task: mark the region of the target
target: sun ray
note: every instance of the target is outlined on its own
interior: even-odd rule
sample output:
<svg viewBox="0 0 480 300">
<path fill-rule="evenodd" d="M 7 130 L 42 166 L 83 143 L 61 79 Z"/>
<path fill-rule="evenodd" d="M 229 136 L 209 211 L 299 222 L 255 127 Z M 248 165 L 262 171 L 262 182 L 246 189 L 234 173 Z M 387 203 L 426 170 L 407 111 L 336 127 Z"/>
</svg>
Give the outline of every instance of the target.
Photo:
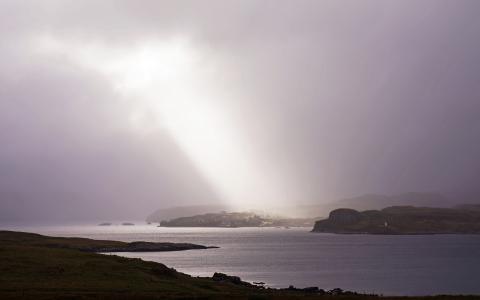
<svg viewBox="0 0 480 300">
<path fill-rule="evenodd" d="M 282 197 L 277 186 L 272 186 L 277 174 L 261 168 L 261 163 L 256 160 L 247 141 L 232 117 L 234 113 L 225 106 L 225 97 L 233 97 L 222 91 L 221 85 L 214 81 L 216 70 L 214 66 L 207 64 L 199 51 L 195 49 L 187 39 L 177 38 L 162 42 L 154 41 L 126 49 L 113 49 L 96 44 L 79 46 L 71 42 L 67 43 L 51 37 L 43 37 L 41 49 L 51 53 L 62 53 L 81 65 L 98 71 L 105 75 L 119 94 L 133 102 L 129 118 L 132 127 L 140 132 L 150 132 L 161 129 L 167 130 L 202 173 L 221 198 L 233 207 L 244 208 L 261 208 L 268 203 L 277 203 Z"/>
</svg>

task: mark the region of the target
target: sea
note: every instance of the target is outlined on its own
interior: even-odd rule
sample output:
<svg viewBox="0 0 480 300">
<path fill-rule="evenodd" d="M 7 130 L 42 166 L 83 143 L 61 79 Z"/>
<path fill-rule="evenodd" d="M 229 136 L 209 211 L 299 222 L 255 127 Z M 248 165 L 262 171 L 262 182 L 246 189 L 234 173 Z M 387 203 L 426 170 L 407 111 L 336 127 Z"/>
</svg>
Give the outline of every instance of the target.
<svg viewBox="0 0 480 300">
<path fill-rule="evenodd" d="M 130 226 L 114 225 L 108 226 L 86 225 L 52 226 L 11 226 L 5 229 L 33 232 L 54 236 L 75 237 L 124 241 L 183 242 L 220 247 L 215 249 L 178 251 L 174 252 L 120 253 L 104 255 L 118 255 L 162 263 L 179 271 L 194 276 L 212 276 L 214 272 L 220 272 L 241 277 L 242 280 L 253 282 L 264 282 L 267 287 L 284 288 L 292 285 L 299 288 L 315 286 L 328 290 L 335 288 L 360 292 L 388 295 L 480 294 L 480 235 L 398 235 L 394 236 L 357 234 L 343 235 L 310 232 L 310 228 L 174 228 L 158 227 L 152 224 Z"/>
</svg>

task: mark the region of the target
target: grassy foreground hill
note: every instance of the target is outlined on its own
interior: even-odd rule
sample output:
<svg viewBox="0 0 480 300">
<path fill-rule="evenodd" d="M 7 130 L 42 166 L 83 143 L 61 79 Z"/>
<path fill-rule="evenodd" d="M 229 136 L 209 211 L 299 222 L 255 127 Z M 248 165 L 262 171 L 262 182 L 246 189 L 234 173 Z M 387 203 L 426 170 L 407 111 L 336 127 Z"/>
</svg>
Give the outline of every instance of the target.
<svg viewBox="0 0 480 300">
<path fill-rule="evenodd" d="M 312 232 L 347 233 L 393 234 L 480 234 L 480 210 L 469 208 L 472 206 L 466 206 L 454 208 L 439 208 L 425 207 L 403 206 L 394 206 L 385 208 L 381 210 L 369 210 L 361 212 L 351 209 L 344 208 L 333 210 L 330 214 L 328 219 L 317 221 Z"/>
<path fill-rule="evenodd" d="M 228 281 L 216 281 L 211 278 L 195 278 L 176 271 L 162 264 L 130 258 L 87 252 L 83 249 L 111 243 L 117 246 L 122 242 L 69 238 L 53 238 L 35 234 L 6 231 L 0 231 L 0 299 L 331 299 L 379 299 L 375 296 L 343 294 L 339 295 L 311 293 L 300 290 L 285 290 L 261 289 L 242 282 Z M 453 296 L 438 296 L 431 299 L 458 299 Z M 470 296 L 461 299 L 478 299 L 478 297 Z"/>
</svg>

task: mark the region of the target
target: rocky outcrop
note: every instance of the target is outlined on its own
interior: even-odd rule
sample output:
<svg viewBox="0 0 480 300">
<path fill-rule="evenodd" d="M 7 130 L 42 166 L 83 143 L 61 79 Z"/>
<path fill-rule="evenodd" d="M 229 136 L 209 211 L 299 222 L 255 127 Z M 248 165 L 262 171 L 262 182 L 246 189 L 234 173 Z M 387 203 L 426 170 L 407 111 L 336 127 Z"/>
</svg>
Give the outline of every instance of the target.
<svg viewBox="0 0 480 300">
<path fill-rule="evenodd" d="M 337 209 L 332 211 L 329 215 L 329 220 L 334 223 L 339 224 L 346 225 L 353 224 L 361 220 L 361 213 L 353 209 L 341 208 L 342 209 Z"/>
<path fill-rule="evenodd" d="M 215 272 L 213 276 L 212 277 L 213 280 L 219 282 L 228 282 L 236 285 L 240 285 L 250 287 L 257 287 L 248 282 L 242 281 L 240 277 L 236 276 L 231 276 L 223 273 Z"/>
<path fill-rule="evenodd" d="M 368 296 L 365 294 L 360 294 L 356 292 L 348 291 L 338 288 L 336 288 L 329 290 L 320 289 L 319 287 L 313 286 L 314 287 L 297 288 L 291 285 L 289 287 L 285 289 L 280 289 L 286 291 L 302 292 L 306 294 L 312 294 L 330 296 L 360 296 L 358 295 Z M 372 297 L 377 296 L 372 294 L 373 295 L 367 295 Z"/>
</svg>

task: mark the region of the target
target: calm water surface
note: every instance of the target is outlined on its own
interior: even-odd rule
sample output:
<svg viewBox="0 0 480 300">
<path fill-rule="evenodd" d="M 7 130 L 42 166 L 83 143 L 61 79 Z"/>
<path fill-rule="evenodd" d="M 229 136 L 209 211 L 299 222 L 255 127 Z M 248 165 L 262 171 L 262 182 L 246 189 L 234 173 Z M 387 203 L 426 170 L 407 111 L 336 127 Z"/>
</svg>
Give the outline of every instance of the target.
<svg viewBox="0 0 480 300">
<path fill-rule="evenodd" d="M 74 236 L 125 241 L 182 242 L 219 246 L 219 249 L 197 250 L 174 252 L 144 253 L 122 253 L 123 256 L 140 258 L 163 263 L 180 271 L 195 276 L 210 276 L 216 271 L 238 276 L 247 281 L 262 281 L 273 287 L 286 287 L 291 284 L 298 287 L 317 286 L 326 289 L 338 287 L 361 292 L 371 292 L 389 295 L 473 294 L 480 294 L 480 235 L 436 235 L 414 236 L 348 235 L 320 234 L 310 233 L 308 228 L 237 228 L 233 229 L 211 228 L 162 228 L 151 225 L 134 226 L 60 226 L 11 228 L 17 230 L 21 230 L 59 236 Z"/>
</svg>

